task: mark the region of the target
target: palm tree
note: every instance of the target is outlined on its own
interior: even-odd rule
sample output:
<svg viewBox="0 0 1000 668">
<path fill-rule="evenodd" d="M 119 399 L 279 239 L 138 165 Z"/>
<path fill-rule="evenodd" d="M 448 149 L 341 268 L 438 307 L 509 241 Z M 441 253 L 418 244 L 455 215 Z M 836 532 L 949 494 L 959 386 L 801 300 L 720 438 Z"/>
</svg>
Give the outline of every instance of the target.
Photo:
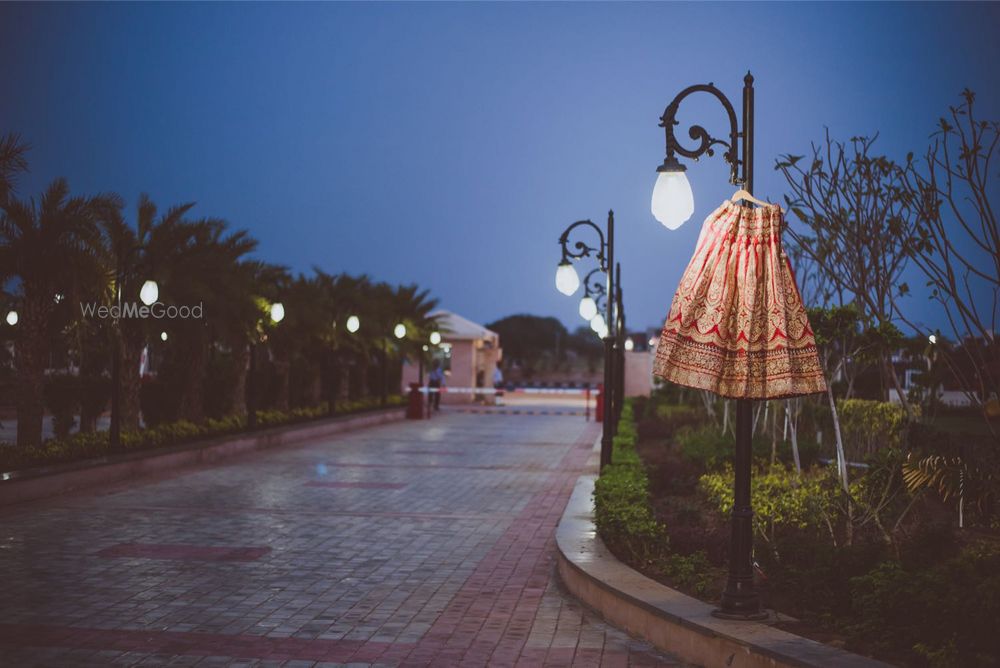
<svg viewBox="0 0 1000 668">
<path fill-rule="evenodd" d="M 224 310 L 213 319 L 218 338 L 226 344 L 231 353 L 233 369 L 233 384 L 229 410 L 236 415 L 245 416 L 247 411 L 246 397 L 251 347 L 251 343 L 258 343 L 263 333 L 263 324 L 269 316 L 259 296 L 266 295 L 274 298 L 288 281 L 287 268 L 255 260 L 244 260 L 239 263 L 236 271 L 232 272 L 224 285 L 228 296 L 223 300 Z"/>
<path fill-rule="evenodd" d="M 103 253 L 112 283 L 120 278 L 121 285 L 105 292 L 110 299 L 118 291 L 126 301 L 137 296 L 144 280 L 162 281 L 166 270 L 180 259 L 177 254 L 193 231 L 183 218 L 195 204 L 189 203 L 172 207 L 157 218 L 158 209 L 146 194 L 141 194 L 137 206 L 136 224 L 134 228 L 123 218 L 121 203 L 103 208 L 100 212 L 100 222 L 104 235 Z M 121 402 L 119 422 L 123 431 L 136 431 L 139 427 L 140 403 L 140 362 L 147 335 L 146 323 L 136 318 L 122 318 L 113 332 L 119 357 Z"/>
<path fill-rule="evenodd" d="M 0 203 L 0 283 L 15 277 L 19 282 L 20 305 L 15 364 L 17 384 L 17 443 L 23 447 L 40 444 L 42 431 L 44 374 L 48 361 L 52 334 L 51 319 L 59 295 L 75 294 L 82 277 L 95 275 L 100 269 L 93 249 L 99 247 L 99 234 L 95 212 L 114 201 L 114 196 L 71 197 L 65 179 L 58 179 L 51 184 L 36 202 L 9 197 Z"/>
<path fill-rule="evenodd" d="M 15 132 L 0 137 L 0 203 L 5 202 L 13 192 L 16 178 L 21 173 L 27 171 L 28 167 L 25 155 L 29 147 Z"/>
<path fill-rule="evenodd" d="M 241 263 L 246 255 L 254 251 L 258 243 L 244 230 L 230 232 L 227 222 L 217 219 L 203 219 L 190 224 L 190 233 L 176 255 L 177 260 L 165 271 L 163 293 L 167 301 L 177 305 L 201 305 L 204 318 L 180 320 L 173 324 L 178 336 L 174 344 L 180 372 L 178 417 L 198 423 L 204 418 L 204 388 L 209 359 L 214 342 L 230 331 L 226 314 L 245 313 L 248 309 L 246 300 L 253 296 L 244 289 L 246 282 Z"/>
</svg>

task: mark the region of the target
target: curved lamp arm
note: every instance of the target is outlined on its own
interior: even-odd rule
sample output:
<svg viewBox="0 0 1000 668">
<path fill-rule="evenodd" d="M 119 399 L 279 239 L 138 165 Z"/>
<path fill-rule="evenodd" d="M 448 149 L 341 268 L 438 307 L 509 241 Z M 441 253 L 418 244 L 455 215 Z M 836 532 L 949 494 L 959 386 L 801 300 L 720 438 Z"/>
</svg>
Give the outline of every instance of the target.
<svg viewBox="0 0 1000 668">
<path fill-rule="evenodd" d="M 567 262 L 572 259 L 580 259 L 594 254 L 598 260 L 602 271 L 607 271 L 606 260 L 606 243 L 604 233 L 599 226 L 589 220 L 583 220 L 572 223 L 558 239 L 562 249 L 562 261 Z M 595 230 L 599 238 L 599 247 L 592 247 L 579 240 L 572 245 L 575 250 L 570 250 L 570 242 L 569 237 L 572 231 L 579 226 L 589 226 Z"/>
<path fill-rule="evenodd" d="M 603 277 L 604 271 L 600 268 L 595 268 L 588 273 L 583 280 L 584 292 L 584 297 L 591 297 L 594 301 L 600 314 L 605 308 L 606 287 L 604 281 L 599 280 Z"/>
<path fill-rule="evenodd" d="M 746 173 L 740 174 L 740 167 L 745 164 L 738 154 L 738 141 L 741 137 L 734 108 L 726 96 L 711 83 L 691 86 L 681 91 L 666 108 L 660 119 L 660 126 L 665 129 L 666 157 L 660 171 L 683 171 L 674 154 L 697 160 L 702 155 L 714 156 L 714 146 L 723 146 L 727 149 L 722 155 L 731 168 L 730 181 L 733 185 L 746 184 Z M 692 125 L 688 131 L 689 137 L 699 143 L 691 149 L 681 146 L 675 135 L 674 126 L 679 125 L 676 116 L 680 103 L 689 96 L 700 92 L 707 93 L 715 97 L 722 105 L 727 113 L 730 126 L 729 142 L 713 137 L 702 125 Z M 752 77 L 748 74 L 748 85 L 752 84 Z"/>
</svg>

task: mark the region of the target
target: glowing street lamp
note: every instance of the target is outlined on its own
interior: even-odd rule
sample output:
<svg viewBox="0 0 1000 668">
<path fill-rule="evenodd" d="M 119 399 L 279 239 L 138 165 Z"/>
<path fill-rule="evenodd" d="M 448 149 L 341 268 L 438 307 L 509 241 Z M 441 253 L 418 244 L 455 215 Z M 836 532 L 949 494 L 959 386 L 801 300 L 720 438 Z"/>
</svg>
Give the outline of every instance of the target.
<svg viewBox="0 0 1000 668">
<path fill-rule="evenodd" d="M 594 299 L 588 295 L 581 299 L 579 306 L 579 315 L 585 320 L 590 321 L 598 312 L 598 308 Z"/>
<path fill-rule="evenodd" d="M 442 339 L 441 334 L 435 331 L 430 334 L 429 340 L 432 345 L 436 346 L 440 344 Z"/>
<path fill-rule="evenodd" d="M 139 295 L 143 305 L 150 306 L 158 301 L 158 284 L 152 280 L 146 280 L 141 287 Z"/>
<path fill-rule="evenodd" d="M 346 323 L 346 327 L 349 333 L 355 333 L 359 330 L 360 326 L 360 321 L 359 317 L 355 315 L 348 316 Z"/>
<path fill-rule="evenodd" d="M 576 292 L 580 285 L 580 279 L 573 265 L 568 260 L 564 260 L 558 265 L 555 279 L 557 290 L 566 296 L 570 296 Z"/>
<path fill-rule="evenodd" d="M 168 339 L 168 335 L 166 331 L 161 331 L 160 336 L 161 341 L 166 342 Z"/>
<path fill-rule="evenodd" d="M 627 338 L 624 344 L 624 350 L 628 352 L 633 351 L 634 349 L 634 342 L 632 338 Z"/>
<path fill-rule="evenodd" d="M 407 331 L 405 325 L 399 322 L 394 328 L 393 333 L 397 339 L 401 339 L 405 338 Z"/>
<path fill-rule="evenodd" d="M 19 316 L 17 310 L 10 310 L 6 315 L 5 319 L 8 325 L 15 326 L 19 320 Z"/>
<path fill-rule="evenodd" d="M 279 302 L 275 302 L 270 307 L 270 317 L 273 323 L 279 323 L 284 319 L 285 315 L 285 310 L 283 304 Z"/>
<path fill-rule="evenodd" d="M 694 209 L 693 193 L 685 173 L 686 167 L 679 162 L 674 155 L 669 155 L 657 169 L 658 174 L 651 200 L 651 211 L 654 217 L 667 228 L 672 230 L 678 228 L 692 216 Z"/>
</svg>

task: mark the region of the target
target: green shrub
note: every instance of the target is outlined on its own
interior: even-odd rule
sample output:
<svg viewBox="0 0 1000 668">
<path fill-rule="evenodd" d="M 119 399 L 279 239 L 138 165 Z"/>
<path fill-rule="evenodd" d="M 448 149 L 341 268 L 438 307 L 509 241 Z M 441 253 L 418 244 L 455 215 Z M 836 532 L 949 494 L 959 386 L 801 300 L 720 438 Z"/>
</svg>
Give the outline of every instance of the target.
<svg viewBox="0 0 1000 668">
<path fill-rule="evenodd" d="M 780 465 L 775 465 L 762 472 L 755 472 L 751 480 L 751 503 L 754 511 L 753 524 L 755 532 L 775 551 L 777 532 L 784 529 L 829 529 L 833 513 L 833 505 L 836 498 L 836 485 L 830 469 L 816 469 L 799 474 Z M 727 464 L 722 471 L 704 474 L 699 480 L 699 489 L 723 516 L 728 517 L 732 510 L 734 478 L 732 467 Z"/>
<path fill-rule="evenodd" d="M 848 459 L 862 460 L 882 449 L 891 448 L 899 448 L 903 446 L 907 429 L 906 415 L 902 406 L 894 403 L 859 399 L 845 399 L 837 402 L 837 407 L 842 435 Z M 913 410 L 918 410 L 918 406 L 913 406 Z"/>
<path fill-rule="evenodd" d="M 681 455 L 687 459 L 708 469 L 713 469 L 725 462 L 731 460 L 734 448 L 734 440 L 731 434 L 721 434 L 719 429 L 712 425 L 705 425 L 697 428 L 684 427 L 676 434 L 675 441 Z"/>
<path fill-rule="evenodd" d="M 635 449 L 636 433 L 633 408 L 630 401 L 625 403 L 619 423 L 618 434 L 614 437 L 613 462 L 606 466 L 595 484 L 594 498 L 595 506 L 595 522 L 599 535 L 614 551 L 627 561 L 650 564 L 659 558 L 667 549 L 668 541 L 664 525 L 656 520 L 649 502 L 648 477 Z"/>
<path fill-rule="evenodd" d="M 714 594 L 715 583 L 714 576 L 718 569 L 712 565 L 704 551 L 699 551 L 688 555 L 670 554 L 662 562 L 661 570 L 676 583 L 681 586 L 692 588 L 697 595 L 702 596 Z"/>
<path fill-rule="evenodd" d="M 995 546 L 975 546 L 935 567 L 922 570 L 908 570 L 895 561 L 884 562 L 865 575 L 851 579 L 852 606 L 855 618 L 846 628 L 853 638 L 888 654 L 904 652 L 910 661 L 936 666 L 1000 666 L 1000 635 L 997 631 L 997 621 L 1000 617 L 1000 550 Z"/>
</svg>

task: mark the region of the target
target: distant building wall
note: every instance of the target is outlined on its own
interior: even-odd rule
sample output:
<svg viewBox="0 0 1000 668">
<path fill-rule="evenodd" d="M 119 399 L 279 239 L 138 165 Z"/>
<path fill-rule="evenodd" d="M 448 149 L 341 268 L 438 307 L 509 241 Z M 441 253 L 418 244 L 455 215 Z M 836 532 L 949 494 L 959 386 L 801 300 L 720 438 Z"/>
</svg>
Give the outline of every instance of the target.
<svg viewBox="0 0 1000 668">
<path fill-rule="evenodd" d="M 655 353 L 651 351 L 633 351 L 624 353 L 625 365 L 625 396 L 649 396 L 652 390 L 652 369 Z"/>
</svg>

